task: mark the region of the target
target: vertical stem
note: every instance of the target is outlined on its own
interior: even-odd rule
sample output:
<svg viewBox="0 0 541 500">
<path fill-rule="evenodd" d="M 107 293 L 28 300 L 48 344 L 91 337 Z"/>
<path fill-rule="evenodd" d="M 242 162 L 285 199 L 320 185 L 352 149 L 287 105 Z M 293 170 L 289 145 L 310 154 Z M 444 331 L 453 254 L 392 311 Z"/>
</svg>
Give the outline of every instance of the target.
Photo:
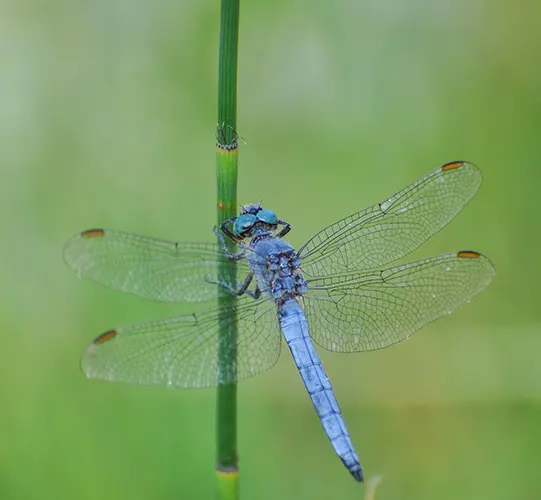
<svg viewBox="0 0 541 500">
<path fill-rule="evenodd" d="M 239 0 L 221 0 L 221 9 L 218 90 L 218 116 L 216 152 L 217 198 L 217 220 L 218 226 L 225 220 L 236 215 L 237 199 L 236 195 L 238 154 L 236 127 L 238 33 L 239 21 Z M 217 393 L 217 463 L 216 467 L 219 490 L 219 498 L 229 500 L 238 499 L 238 475 L 236 435 L 237 431 L 237 386 L 234 382 L 236 371 L 236 342 L 237 336 L 236 325 L 223 320 L 220 324 L 219 359 L 219 383 Z M 220 287 L 218 300 L 222 311 L 228 311 L 234 306 L 236 298 Z M 232 283 L 236 283 L 236 274 L 228 268 L 218 269 L 219 279 Z M 234 242 L 228 242 L 230 251 L 235 251 Z"/>
</svg>

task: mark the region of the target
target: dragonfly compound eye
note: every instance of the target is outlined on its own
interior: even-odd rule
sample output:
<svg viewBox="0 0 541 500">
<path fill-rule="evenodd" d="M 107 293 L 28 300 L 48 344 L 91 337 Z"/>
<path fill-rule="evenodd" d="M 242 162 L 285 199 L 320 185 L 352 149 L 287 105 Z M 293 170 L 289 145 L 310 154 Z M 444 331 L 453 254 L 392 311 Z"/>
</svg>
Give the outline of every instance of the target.
<svg viewBox="0 0 541 500">
<path fill-rule="evenodd" d="M 257 217 L 252 214 L 246 214 L 240 216 L 234 221 L 233 232 L 236 236 L 241 235 L 251 229 L 257 221 Z"/>
<path fill-rule="evenodd" d="M 257 212 L 257 219 L 268 224 L 276 225 L 278 222 L 278 218 L 276 214 L 272 210 L 266 209 L 262 209 Z"/>
</svg>

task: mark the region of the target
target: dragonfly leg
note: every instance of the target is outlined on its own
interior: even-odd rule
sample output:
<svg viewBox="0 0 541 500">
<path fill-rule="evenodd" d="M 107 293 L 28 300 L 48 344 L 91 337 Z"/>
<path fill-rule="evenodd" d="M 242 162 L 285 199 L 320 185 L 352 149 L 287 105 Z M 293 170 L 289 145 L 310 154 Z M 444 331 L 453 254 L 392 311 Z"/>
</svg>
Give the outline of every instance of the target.
<svg viewBox="0 0 541 500">
<path fill-rule="evenodd" d="M 234 221 L 238 217 L 232 217 L 223 222 L 220 226 L 220 230 L 230 239 L 236 243 L 239 243 L 242 239 L 232 233 L 230 229 L 229 230 L 228 225 Z"/>
<path fill-rule="evenodd" d="M 231 260 L 239 260 L 244 257 L 244 250 L 237 253 L 233 253 L 229 252 L 224 236 L 218 230 L 216 226 L 214 226 L 213 231 L 220 241 L 224 255 Z M 240 241 L 240 239 L 235 240 L 233 234 L 231 239 L 236 242 Z M 227 236 L 227 231 L 231 234 L 229 230 L 226 231 L 222 229 L 223 223 L 221 228 Z M 226 221 L 224 224 L 228 223 Z"/>
<path fill-rule="evenodd" d="M 257 285 L 255 291 L 247 290 L 252 281 L 254 275 L 251 271 L 247 276 L 243 283 L 237 281 L 237 288 L 234 287 L 222 280 L 215 281 L 207 280 L 208 283 L 215 284 L 221 286 L 227 290 L 232 294 L 237 296 L 241 296 L 245 294 L 245 293 L 254 299 L 258 299 L 261 295 L 261 289 Z"/>
<path fill-rule="evenodd" d="M 246 277 L 244 281 L 238 290 L 237 293 L 239 296 L 247 292 L 249 286 L 252 281 L 254 275 L 253 271 L 250 271 Z"/>
<path fill-rule="evenodd" d="M 259 299 L 261 295 L 261 290 L 257 284 L 254 291 L 248 289 L 248 288 L 252 281 L 254 275 L 251 271 L 247 276 L 244 282 L 241 286 L 237 292 L 239 296 L 245 293 L 249 296 L 254 299 Z"/>
<path fill-rule="evenodd" d="M 281 238 L 287 234 L 291 229 L 291 225 L 284 221 L 280 220 L 279 219 L 278 224 L 280 224 L 284 227 L 280 230 L 280 232 L 276 234 L 277 239 L 278 238 Z"/>
</svg>

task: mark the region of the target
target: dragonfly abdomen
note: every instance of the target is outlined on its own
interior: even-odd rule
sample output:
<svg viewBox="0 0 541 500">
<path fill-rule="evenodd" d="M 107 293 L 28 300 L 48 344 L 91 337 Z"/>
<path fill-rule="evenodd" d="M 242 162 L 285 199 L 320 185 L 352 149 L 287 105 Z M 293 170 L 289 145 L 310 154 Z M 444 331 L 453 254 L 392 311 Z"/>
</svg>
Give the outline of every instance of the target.
<svg viewBox="0 0 541 500">
<path fill-rule="evenodd" d="M 335 451 L 355 479 L 362 482 L 363 478 L 362 471 L 357 454 L 354 449 L 338 403 L 332 389 L 331 383 L 326 374 L 311 339 L 306 318 L 300 305 L 296 299 L 288 299 L 278 310 L 281 329 L 303 381 L 312 401 L 323 427 Z"/>
</svg>

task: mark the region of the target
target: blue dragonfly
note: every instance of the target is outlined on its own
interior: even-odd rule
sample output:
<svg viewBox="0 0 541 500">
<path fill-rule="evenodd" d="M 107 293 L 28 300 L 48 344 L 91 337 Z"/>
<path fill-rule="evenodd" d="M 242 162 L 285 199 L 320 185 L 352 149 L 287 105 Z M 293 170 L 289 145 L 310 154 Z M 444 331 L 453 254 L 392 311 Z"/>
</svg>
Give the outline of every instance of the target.
<svg viewBox="0 0 541 500">
<path fill-rule="evenodd" d="M 82 356 L 82 369 L 88 377 L 139 384 L 189 388 L 200 388 L 233 383 L 270 369 L 278 360 L 283 336 L 323 427 L 335 451 L 355 479 L 361 483 L 364 475 L 337 401 L 313 343 L 334 352 L 358 352 L 384 348 L 404 340 L 420 328 L 470 300 L 490 283 L 496 271 L 488 258 L 473 250 L 459 251 L 385 268 L 388 264 L 412 252 L 451 221 L 477 191 L 482 179 L 480 170 L 471 163 L 456 161 L 435 169 L 384 201 L 340 220 L 319 231 L 297 251 L 282 239 L 290 231 L 290 225 L 259 204 L 242 207 L 240 215 L 225 222 L 216 230 L 217 243 L 175 243 L 103 228 L 83 231 L 69 239 L 64 248 L 64 261 L 78 273 L 111 288 L 161 302 L 213 302 L 220 292 L 238 296 L 228 307 L 204 309 L 196 313 L 116 328 L 99 335 L 88 347 Z M 237 323 L 239 333 L 229 351 L 237 354 L 225 363 L 219 360 L 219 331 Z M 235 279 L 228 282 L 221 278 L 218 270 L 230 267 Z M 238 243 L 241 251 L 232 254 L 227 250 L 226 238 Z"/>
</svg>

